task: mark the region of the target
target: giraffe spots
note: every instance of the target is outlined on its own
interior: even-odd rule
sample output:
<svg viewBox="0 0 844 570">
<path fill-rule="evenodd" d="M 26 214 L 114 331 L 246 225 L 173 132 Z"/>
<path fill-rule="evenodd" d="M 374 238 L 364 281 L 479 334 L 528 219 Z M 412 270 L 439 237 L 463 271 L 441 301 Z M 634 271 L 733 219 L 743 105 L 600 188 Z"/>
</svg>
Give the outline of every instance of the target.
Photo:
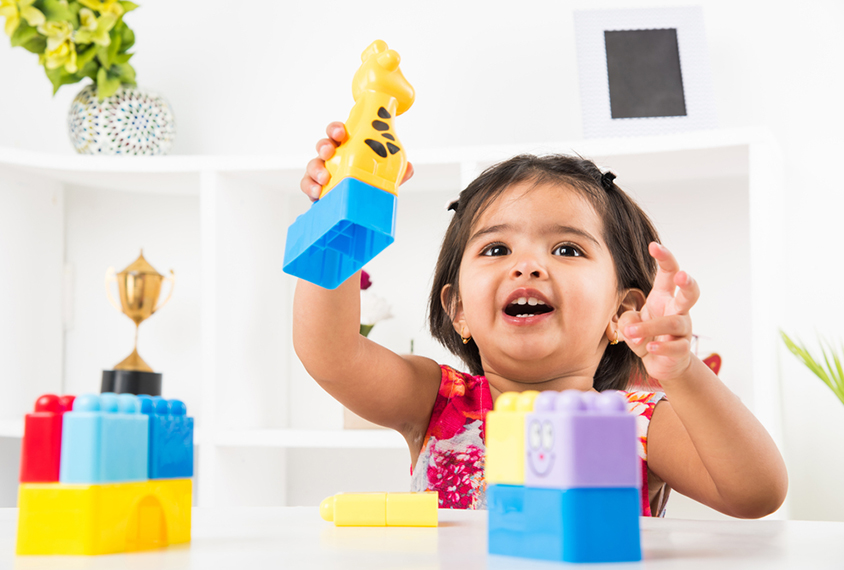
<svg viewBox="0 0 844 570">
<path fill-rule="evenodd" d="M 378 155 L 383 158 L 387 158 L 387 150 L 381 142 L 371 139 L 365 139 L 365 143 Z M 398 151 L 398 147 L 397 147 L 388 143 L 391 147 L 395 147 Z M 395 153 L 391 148 L 391 153 Z"/>
<path fill-rule="evenodd" d="M 384 138 L 389 139 L 387 140 L 395 141 L 395 137 L 392 135 L 388 133 L 383 133 L 381 136 Z"/>
<path fill-rule="evenodd" d="M 378 116 L 383 119 L 387 119 L 391 118 L 391 114 L 383 107 L 380 107 L 378 111 Z"/>
<path fill-rule="evenodd" d="M 401 150 L 399 147 L 391 143 L 387 143 L 387 147 L 390 153 L 391 154 L 395 154 Z"/>
<path fill-rule="evenodd" d="M 379 131 L 385 131 L 389 130 L 389 125 L 383 121 L 375 120 L 372 123 L 372 127 Z"/>
</svg>

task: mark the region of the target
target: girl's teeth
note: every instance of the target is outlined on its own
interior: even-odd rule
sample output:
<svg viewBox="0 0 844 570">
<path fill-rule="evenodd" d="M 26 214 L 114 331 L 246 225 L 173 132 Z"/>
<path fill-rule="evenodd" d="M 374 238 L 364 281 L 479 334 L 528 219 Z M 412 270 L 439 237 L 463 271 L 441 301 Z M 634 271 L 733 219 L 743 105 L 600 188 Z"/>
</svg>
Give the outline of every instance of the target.
<svg viewBox="0 0 844 570">
<path fill-rule="evenodd" d="M 528 298 L 522 297 L 515 300 L 510 304 L 519 305 L 528 305 L 532 306 L 539 305 L 543 305 L 547 304 L 543 301 L 535 298 Z"/>
</svg>

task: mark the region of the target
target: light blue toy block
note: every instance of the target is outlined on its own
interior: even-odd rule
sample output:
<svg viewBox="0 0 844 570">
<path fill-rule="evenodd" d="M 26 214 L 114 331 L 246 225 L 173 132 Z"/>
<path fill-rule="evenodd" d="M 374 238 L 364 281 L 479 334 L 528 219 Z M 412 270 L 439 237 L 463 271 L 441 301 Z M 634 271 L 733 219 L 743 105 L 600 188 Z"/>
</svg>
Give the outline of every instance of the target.
<svg viewBox="0 0 844 570">
<path fill-rule="evenodd" d="M 587 563 L 633 562 L 641 560 L 641 542 L 639 525 L 640 501 L 640 490 L 636 488 L 611 488 L 547 489 L 526 487 L 524 496 L 525 534 L 525 557 L 575 563 Z"/>
<path fill-rule="evenodd" d="M 186 406 L 181 400 L 166 400 L 160 397 L 139 396 L 141 412 L 149 416 L 149 466 L 148 475 L 150 479 L 173 478 L 189 478 L 193 476 L 193 440 L 194 418 L 186 416 Z"/>
<path fill-rule="evenodd" d="M 304 214 L 300 215 L 288 229 L 283 266 L 285 272 L 328 289 L 334 289 L 350 277 L 394 241 L 396 214 L 396 195 L 352 178 L 345 178 Z"/>
<path fill-rule="evenodd" d="M 522 557 L 526 557 L 525 543 L 526 519 L 524 511 L 524 504 L 525 486 L 491 484 L 487 486 L 488 532 L 488 554 Z"/>
<path fill-rule="evenodd" d="M 147 480 L 148 468 L 148 444 L 149 418 L 140 412 L 138 397 L 131 394 L 102 393 L 78 396 L 74 401 L 72 411 L 65 413 L 63 419 L 60 476 L 60 483 L 103 483 Z"/>
<path fill-rule="evenodd" d="M 624 487 L 638 488 L 641 483 L 641 466 L 637 451 L 638 441 L 635 416 L 628 411 L 626 401 L 618 392 L 612 391 L 601 393 L 568 390 L 561 392 L 548 391 L 540 393 L 534 401 L 533 411 L 525 416 L 525 486 L 557 489 L 603 487 L 617 488 Z"/>
</svg>

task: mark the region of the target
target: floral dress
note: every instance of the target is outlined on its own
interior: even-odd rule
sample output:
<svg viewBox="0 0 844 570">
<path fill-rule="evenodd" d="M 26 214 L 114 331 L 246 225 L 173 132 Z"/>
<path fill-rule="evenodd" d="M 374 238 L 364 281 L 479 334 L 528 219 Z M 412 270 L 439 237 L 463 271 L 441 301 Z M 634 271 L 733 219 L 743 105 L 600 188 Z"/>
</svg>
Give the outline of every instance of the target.
<svg viewBox="0 0 844 570">
<path fill-rule="evenodd" d="M 484 376 L 474 376 L 457 371 L 442 364 L 442 379 L 419 457 L 412 470 L 411 491 L 438 491 L 440 508 L 473 509 L 485 509 L 484 457 L 485 453 L 485 414 L 494 407 L 488 383 Z M 665 396 L 660 392 L 632 391 L 622 393 L 627 397 L 628 409 L 637 417 L 638 449 L 642 471 L 642 485 L 641 504 L 643 516 L 663 516 L 669 490 L 667 486 L 649 474 L 647 463 L 647 438 L 648 428 L 656 403 Z"/>
</svg>

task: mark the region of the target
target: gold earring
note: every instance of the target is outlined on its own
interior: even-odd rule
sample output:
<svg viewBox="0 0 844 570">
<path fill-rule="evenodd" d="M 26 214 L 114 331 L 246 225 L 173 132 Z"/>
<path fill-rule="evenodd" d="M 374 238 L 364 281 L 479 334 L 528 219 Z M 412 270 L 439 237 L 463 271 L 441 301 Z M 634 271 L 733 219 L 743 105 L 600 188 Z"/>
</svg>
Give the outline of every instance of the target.
<svg viewBox="0 0 844 570">
<path fill-rule="evenodd" d="M 616 338 L 612 341 L 610 341 L 610 345 L 617 345 L 619 342 L 619 335 L 618 330 L 616 330 L 615 337 Z"/>
<path fill-rule="evenodd" d="M 469 343 L 468 342 L 471 340 L 471 335 L 467 337 L 463 337 L 461 333 L 461 338 L 464 345 Z"/>
</svg>

